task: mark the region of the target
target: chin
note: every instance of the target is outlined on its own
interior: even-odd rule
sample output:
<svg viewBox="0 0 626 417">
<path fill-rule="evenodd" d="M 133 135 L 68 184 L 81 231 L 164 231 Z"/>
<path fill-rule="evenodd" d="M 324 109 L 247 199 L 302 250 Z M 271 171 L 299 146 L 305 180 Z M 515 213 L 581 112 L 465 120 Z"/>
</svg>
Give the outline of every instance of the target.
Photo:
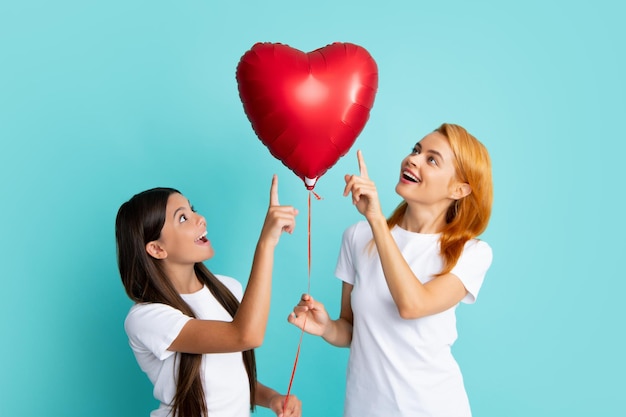
<svg viewBox="0 0 626 417">
<path fill-rule="evenodd" d="M 198 262 L 202 262 L 207 261 L 213 258 L 214 254 L 214 251 L 211 247 L 209 250 L 205 252 L 205 253 Z"/>
<path fill-rule="evenodd" d="M 404 194 L 403 193 L 403 183 L 399 181 L 396 186 L 395 189 L 396 194 L 397 194 L 404 199 L 406 199 Z"/>
</svg>

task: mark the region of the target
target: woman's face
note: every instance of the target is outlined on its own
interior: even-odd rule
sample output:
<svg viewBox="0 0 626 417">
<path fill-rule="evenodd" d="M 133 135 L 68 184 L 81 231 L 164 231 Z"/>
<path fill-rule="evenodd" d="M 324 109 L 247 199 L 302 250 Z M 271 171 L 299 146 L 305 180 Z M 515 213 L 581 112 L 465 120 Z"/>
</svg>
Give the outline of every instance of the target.
<svg viewBox="0 0 626 417">
<path fill-rule="evenodd" d="M 412 153 L 402 160 L 399 181 L 396 187 L 396 192 L 408 202 L 417 202 L 428 205 L 442 203 L 446 205 L 450 203 L 453 196 L 456 174 L 453 161 L 455 157 L 447 139 L 444 135 L 438 132 L 434 132 L 429 134 L 416 144 Z"/>
<path fill-rule="evenodd" d="M 166 255 L 163 259 L 168 263 L 187 264 L 192 264 L 209 259 L 214 255 L 214 251 L 209 240 L 206 238 L 207 232 L 207 227 L 205 218 L 194 211 L 188 200 L 182 194 L 174 193 L 169 196 L 167 203 L 165 222 L 159 238 L 156 243 L 165 251 Z"/>
</svg>

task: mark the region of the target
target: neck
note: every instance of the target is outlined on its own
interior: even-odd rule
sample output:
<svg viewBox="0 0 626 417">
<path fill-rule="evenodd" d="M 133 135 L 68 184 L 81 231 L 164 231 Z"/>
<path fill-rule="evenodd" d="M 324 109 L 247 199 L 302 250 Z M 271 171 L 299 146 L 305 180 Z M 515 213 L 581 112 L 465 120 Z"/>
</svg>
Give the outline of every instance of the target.
<svg viewBox="0 0 626 417">
<path fill-rule="evenodd" d="M 166 273 L 176 290 L 180 294 L 190 294 L 199 291 L 203 286 L 202 282 L 197 278 L 194 267 L 193 265 L 166 265 Z"/>
<path fill-rule="evenodd" d="M 429 234 L 435 234 L 441 232 L 445 225 L 447 208 L 419 207 L 409 204 L 402 220 L 399 225 L 399 226 L 408 231 L 416 233 Z"/>
</svg>

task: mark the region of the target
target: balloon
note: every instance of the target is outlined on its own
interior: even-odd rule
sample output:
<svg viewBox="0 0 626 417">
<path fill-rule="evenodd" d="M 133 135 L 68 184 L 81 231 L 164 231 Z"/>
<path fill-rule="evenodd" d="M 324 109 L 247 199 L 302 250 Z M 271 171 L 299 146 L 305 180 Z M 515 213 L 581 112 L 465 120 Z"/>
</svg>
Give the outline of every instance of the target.
<svg viewBox="0 0 626 417">
<path fill-rule="evenodd" d="M 320 177 L 348 152 L 368 120 L 378 86 L 378 71 L 376 63 L 364 48 L 350 43 L 334 43 L 307 53 L 279 43 L 257 43 L 241 57 L 236 72 L 239 94 L 246 114 L 257 136 L 273 155 L 303 180 L 307 189 L 312 190 Z"/>
</svg>

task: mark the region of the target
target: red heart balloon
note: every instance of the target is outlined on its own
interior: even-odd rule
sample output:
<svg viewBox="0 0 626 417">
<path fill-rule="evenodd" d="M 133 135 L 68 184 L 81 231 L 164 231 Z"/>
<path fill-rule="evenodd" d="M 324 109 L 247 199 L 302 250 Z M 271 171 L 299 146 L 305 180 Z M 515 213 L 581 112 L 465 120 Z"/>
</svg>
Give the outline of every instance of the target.
<svg viewBox="0 0 626 417">
<path fill-rule="evenodd" d="M 308 190 L 313 189 L 318 179 L 344 155 L 348 152 L 368 120 L 378 86 L 378 72 L 376 63 L 367 51 L 358 45 L 347 43 L 334 43 L 308 53 L 303 52 L 280 43 L 257 43 L 243 55 L 237 67 L 236 76 L 240 97 L 246 114 L 256 134 L 274 156 L 303 180 Z"/>
</svg>

